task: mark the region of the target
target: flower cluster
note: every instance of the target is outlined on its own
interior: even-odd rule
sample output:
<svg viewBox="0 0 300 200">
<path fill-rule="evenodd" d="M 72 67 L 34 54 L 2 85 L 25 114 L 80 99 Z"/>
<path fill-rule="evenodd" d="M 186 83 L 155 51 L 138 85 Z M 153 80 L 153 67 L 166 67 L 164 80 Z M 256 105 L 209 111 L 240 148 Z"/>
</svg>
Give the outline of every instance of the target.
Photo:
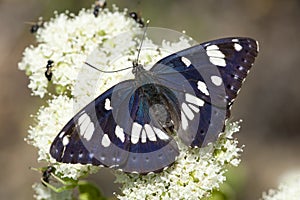
<svg viewBox="0 0 300 200">
<path fill-rule="evenodd" d="M 38 148 L 38 161 L 45 161 L 55 166 L 57 175 L 61 178 L 69 178 L 76 180 L 85 175 L 95 172 L 100 168 L 88 165 L 58 163 L 49 155 L 49 149 L 53 140 L 66 123 L 83 107 L 93 99 L 115 84 L 133 76 L 127 71 L 121 71 L 117 73 L 95 73 L 94 69 L 87 67 L 83 62 L 88 62 L 99 69 L 108 71 L 117 70 L 131 66 L 138 53 L 137 49 L 140 43 L 140 39 L 141 29 L 137 23 L 127 16 L 126 10 L 121 12 L 114 6 L 112 11 L 103 8 L 96 18 L 91 9 L 80 11 L 78 15 L 68 13 L 58 14 L 48 22 L 44 22 L 44 27 L 38 30 L 36 37 L 38 42 L 37 46 L 31 46 L 24 50 L 23 60 L 19 63 L 19 69 L 24 70 L 30 79 L 29 87 L 32 91 L 32 94 L 43 98 L 48 95 L 47 105 L 40 108 L 35 117 L 36 123 L 29 130 L 29 134 L 25 141 Z M 133 174 L 126 174 L 119 172 L 114 172 L 117 178 L 116 182 L 122 183 L 122 194 L 116 196 L 120 199 L 174 199 L 199 199 L 210 195 L 213 189 L 217 189 L 226 179 L 224 175 L 227 166 L 237 166 L 240 161 L 239 156 L 242 150 L 232 135 L 240 129 L 238 123 L 228 123 L 224 132 L 215 144 L 209 144 L 206 148 L 192 149 L 188 148 L 178 140 L 180 155 L 174 165 L 159 174 L 149 174 L 144 176 Z M 179 37 L 177 41 L 169 41 L 163 40 L 159 45 L 146 36 L 139 59 L 142 64 L 150 66 L 166 55 L 191 46 L 191 38 Z M 39 184 L 35 184 L 36 199 L 51 199 L 53 192 Z M 48 60 L 54 60 L 53 75 L 50 83 L 45 76 L 46 65 Z M 71 195 L 71 193 L 64 193 L 64 195 Z M 50 88 L 55 88 L 54 93 Z"/>
<path fill-rule="evenodd" d="M 37 161 L 46 161 L 52 164 L 56 163 L 49 154 L 50 145 L 56 135 L 81 107 L 83 103 L 87 103 L 95 97 L 89 91 L 97 92 L 98 95 L 110 86 L 106 82 L 112 82 L 112 77 L 107 77 L 107 79 L 103 79 L 99 86 L 102 90 L 95 91 L 95 86 L 87 83 L 91 83 L 91 78 L 87 76 L 90 74 L 94 75 L 92 78 L 98 80 L 100 76 L 95 77 L 94 69 L 87 68 L 81 71 L 84 62 L 95 49 L 100 48 L 107 54 L 114 55 L 115 51 L 111 51 L 107 50 L 108 40 L 123 32 L 136 32 L 140 30 L 139 26 L 132 19 L 128 18 L 126 10 L 121 12 L 114 6 L 112 11 L 105 9 L 95 18 L 91 10 L 81 10 L 77 16 L 68 12 L 60 14 L 55 13 L 55 17 L 48 22 L 45 22 L 43 28 L 38 29 L 36 36 L 38 42 L 37 46 L 31 46 L 25 49 L 22 60 L 19 64 L 19 69 L 24 70 L 30 79 L 29 87 L 32 91 L 32 95 L 37 95 L 43 98 L 46 94 L 50 94 L 50 99 L 47 106 L 42 106 L 34 117 L 36 121 L 35 125 L 30 127 L 28 136 L 25 140 L 30 144 L 38 148 L 39 157 Z M 66 177 L 76 179 L 87 173 L 94 172 L 96 168 L 89 166 L 79 165 L 59 164 L 56 171 Z M 54 60 L 53 75 L 51 82 L 48 81 L 44 74 L 45 73 L 47 60 Z M 76 87 L 81 84 L 77 82 L 78 76 L 86 75 L 82 79 L 86 84 L 80 88 Z M 54 94 L 49 93 L 49 85 L 53 85 L 58 92 Z M 107 66 L 107 62 L 102 62 L 102 65 L 96 65 L 103 68 Z M 102 60 L 108 57 L 104 55 Z M 79 90 L 82 94 L 77 94 Z M 73 104 L 75 101 L 80 103 Z M 72 98 L 76 95 L 76 99 Z"/>
<path fill-rule="evenodd" d="M 57 193 L 49 188 L 45 187 L 43 184 L 39 183 L 35 183 L 32 187 L 34 189 L 36 194 L 34 196 L 35 199 L 40 200 L 56 200 L 60 199 L 67 200 L 72 200 L 72 190 L 66 190 L 59 193 Z"/>
<path fill-rule="evenodd" d="M 300 196 L 300 173 L 299 171 L 297 172 L 291 172 L 285 175 L 284 176 L 277 190 L 273 189 L 271 189 L 267 192 L 264 192 L 262 196 L 262 200 L 298 200 Z"/>
<path fill-rule="evenodd" d="M 94 17 L 92 10 L 81 10 L 77 16 L 68 12 L 60 14 L 55 13 L 55 17 L 48 22 L 45 22 L 43 28 L 38 29 L 36 36 L 38 44 L 37 46 L 31 46 L 25 49 L 22 60 L 19 64 L 19 69 L 24 70 L 29 77 L 30 81 L 29 87 L 32 91 L 32 94 L 42 97 L 48 92 L 47 90 L 48 82 L 44 75 L 46 65 L 48 60 L 54 60 L 54 72 L 51 83 L 70 89 L 73 87 L 76 82 L 79 72 L 82 67 L 83 63 L 92 52 L 105 41 L 124 32 L 136 32 L 139 28 L 135 21 L 127 17 L 127 12 L 125 11 L 120 12 L 117 7 L 113 7 L 113 12 L 106 9 L 102 10 L 98 17 Z"/>
<path fill-rule="evenodd" d="M 239 127 L 238 122 L 234 122 L 227 125 L 225 131 L 219 137 L 218 141 L 214 144 L 210 144 L 204 148 L 190 149 L 178 141 L 180 150 L 180 154 L 174 165 L 158 174 L 139 175 L 135 174 L 116 173 L 116 182 L 122 184 L 122 189 L 123 195 L 118 195 L 118 198 L 122 200 L 133 199 L 131 200 L 146 199 L 160 200 L 163 199 L 200 199 L 211 195 L 212 190 L 216 189 L 227 179 L 224 175 L 227 166 L 237 166 L 240 162 L 239 155 L 242 151 L 242 148 L 238 147 L 238 143 L 236 139 L 232 139 L 233 134 L 239 131 Z"/>
</svg>

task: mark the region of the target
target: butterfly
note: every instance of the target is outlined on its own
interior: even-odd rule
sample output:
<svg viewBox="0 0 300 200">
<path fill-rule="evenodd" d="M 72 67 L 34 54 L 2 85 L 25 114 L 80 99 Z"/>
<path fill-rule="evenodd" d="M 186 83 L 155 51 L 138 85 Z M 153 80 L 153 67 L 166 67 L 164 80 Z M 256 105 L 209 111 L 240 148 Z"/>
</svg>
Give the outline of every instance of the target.
<svg viewBox="0 0 300 200">
<path fill-rule="evenodd" d="M 159 172 L 173 164 L 180 152 L 177 143 L 174 138 L 176 134 L 183 143 L 191 148 L 202 147 L 216 140 L 219 134 L 224 130 L 225 122 L 229 117 L 231 107 L 258 53 L 258 43 L 250 38 L 235 37 L 215 40 L 196 45 L 168 56 L 160 60 L 148 71 L 137 62 L 133 62 L 133 73 L 136 78 L 118 83 L 96 98 L 76 114 L 64 127 L 54 140 L 50 149 L 50 155 L 59 162 L 89 164 L 103 166 L 127 172 L 145 174 L 151 172 Z"/>
</svg>

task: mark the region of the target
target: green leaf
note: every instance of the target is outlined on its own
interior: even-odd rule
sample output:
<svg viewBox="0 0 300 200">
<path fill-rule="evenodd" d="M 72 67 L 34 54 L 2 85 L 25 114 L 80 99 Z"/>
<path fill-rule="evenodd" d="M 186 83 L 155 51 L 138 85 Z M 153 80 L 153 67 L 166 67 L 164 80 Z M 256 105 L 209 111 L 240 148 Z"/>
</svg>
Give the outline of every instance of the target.
<svg viewBox="0 0 300 200">
<path fill-rule="evenodd" d="M 79 200 L 106 200 L 108 199 L 103 196 L 102 195 L 99 189 L 93 184 L 86 181 L 80 181 L 78 186 L 79 194 Z"/>
</svg>

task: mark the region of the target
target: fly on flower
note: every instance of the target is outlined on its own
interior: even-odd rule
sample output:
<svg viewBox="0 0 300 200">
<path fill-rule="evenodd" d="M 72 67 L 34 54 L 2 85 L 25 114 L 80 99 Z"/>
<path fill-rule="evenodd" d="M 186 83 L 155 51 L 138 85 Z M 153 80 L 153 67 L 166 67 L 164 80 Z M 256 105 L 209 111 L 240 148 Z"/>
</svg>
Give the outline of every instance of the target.
<svg viewBox="0 0 300 200">
<path fill-rule="evenodd" d="M 95 17 L 98 17 L 98 15 L 100 11 L 100 9 L 104 9 L 107 5 L 107 4 L 106 0 L 97 0 L 94 5 L 94 9 L 93 13 Z"/>
<path fill-rule="evenodd" d="M 39 30 L 38 29 L 44 26 L 44 23 L 42 18 L 41 17 L 38 21 L 38 22 L 35 23 L 31 22 L 27 22 L 27 24 L 31 24 L 32 25 L 30 29 L 30 33 L 34 34 L 35 33 Z"/>
<path fill-rule="evenodd" d="M 120 170 L 126 172 L 135 172 L 143 174 L 151 172 L 158 172 L 173 164 L 179 154 L 178 145 L 174 138 L 175 133 L 184 144 L 193 148 L 204 146 L 215 141 L 224 128 L 225 121 L 229 118 L 231 107 L 258 53 L 258 43 L 254 40 L 249 38 L 236 37 L 214 40 L 200 44 L 170 55 L 160 60 L 149 70 L 137 62 L 133 62 L 132 71 L 134 78 L 117 84 L 109 89 L 87 105 L 70 120 L 56 137 L 51 146 L 50 151 L 51 156 L 59 162 L 68 163 L 76 163 L 98 165 Z"/>
<path fill-rule="evenodd" d="M 42 178 L 43 182 L 42 183 L 46 186 L 44 183 L 45 181 L 45 183 L 49 183 L 50 176 L 55 172 L 55 167 L 51 166 L 49 166 L 43 171 Z"/>
<path fill-rule="evenodd" d="M 53 74 L 52 69 L 54 65 L 54 61 L 52 60 L 48 60 L 47 62 L 45 76 L 49 82 L 50 81 L 51 81 Z"/>
<path fill-rule="evenodd" d="M 137 22 L 140 26 L 140 27 L 144 27 L 145 25 L 143 19 L 142 20 L 141 15 L 135 12 L 131 12 L 130 11 L 129 16 Z"/>
</svg>

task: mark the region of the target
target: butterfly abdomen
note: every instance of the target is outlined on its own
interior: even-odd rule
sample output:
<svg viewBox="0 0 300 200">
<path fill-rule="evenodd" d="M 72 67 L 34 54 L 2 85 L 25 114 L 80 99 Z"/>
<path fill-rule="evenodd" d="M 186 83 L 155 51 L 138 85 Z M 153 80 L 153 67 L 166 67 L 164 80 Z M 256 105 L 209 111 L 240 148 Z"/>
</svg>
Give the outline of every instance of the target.
<svg viewBox="0 0 300 200">
<path fill-rule="evenodd" d="M 144 125 L 145 124 L 151 124 L 157 127 L 173 130 L 173 128 L 178 129 L 178 123 L 180 119 L 179 117 L 180 111 L 178 108 L 178 101 L 176 97 L 173 92 L 169 89 L 163 86 L 156 84 L 152 83 L 150 84 L 145 84 L 136 89 L 134 95 L 131 97 L 129 110 L 131 111 L 131 117 L 140 124 Z"/>
</svg>

